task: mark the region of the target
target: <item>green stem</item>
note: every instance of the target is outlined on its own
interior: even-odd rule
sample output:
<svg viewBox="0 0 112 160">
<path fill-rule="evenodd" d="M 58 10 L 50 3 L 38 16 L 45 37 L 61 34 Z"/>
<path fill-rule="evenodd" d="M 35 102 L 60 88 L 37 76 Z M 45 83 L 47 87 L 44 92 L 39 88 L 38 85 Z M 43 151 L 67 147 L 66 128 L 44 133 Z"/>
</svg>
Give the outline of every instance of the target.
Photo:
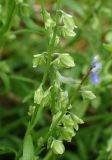
<svg viewBox="0 0 112 160">
<path fill-rule="evenodd" d="M 43 86 L 45 83 L 50 69 L 50 64 L 52 60 L 52 54 L 54 49 L 56 36 L 57 32 L 58 22 L 59 16 L 59 12 L 58 12 L 60 4 L 60 0 L 57 0 L 57 5 L 56 18 L 56 25 L 53 32 L 53 36 L 51 40 L 51 43 L 49 43 L 48 48 L 48 55 L 47 68 L 45 73 L 43 77 L 42 84 Z M 43 2 L 42 5 L 43 7 Z M 44 14 L 44 11 L 43 12 Z M 44 15 L 43 16 L 44 18 Z"/>
<path fill-rule="evenodd" d="M 50 64 L 52 60 L 52 54 L 54 49 L 56 36 L 57 32 L 58 21 L 59 17 L 59 11 L 58 13 L 59 8 L 59 4 L 60 0 L 57 0 L 57 4 L 56 19 L 56 27 L 54 28 L 53 35 L 51 42 L 50 44 L 49 42 L 48 49 L 48 58 L 47 65 L 47 69 L 43 77 L 42 84 L 43 85 L 45 84 L 46 80 L 47 77 L 50 69 Z M 35 126 L 36 125 L 41 113 L 43 109 L 42 106 L 38 105 L 37 105 L 35 110 L 32 116 L 32 118 L 30 122 L 29 123 L 26 133 L 27 134 L 32 131 Z M 53 134 L 55 130 L 55 126 L 58 124 L 62 117 L 65 113 L 66 112 L 62 112 L 61 116 L 58 119 L 54 124 L 51 124 L 51 126 L 47 135 L 45 138 L 43 143 L 42 146 L 39 146 L 38 151 L 38 153 L 43 145 L 44 144 L 45 144 L 47 140 L 52 134 L 52 132 Z M 41 0 L 41 4 L 42 8 L 43 17 L 44 19 L 44 2 L 45 1 Z"/>
<path fill-rule="evenodd" d="M 41 145 L 36 149 L 36 153 L 40 153 L 40 150 L 42 146 L 44 146 L 47 141 L 51 136 L 52 135 L 53 135 L 56 130 L 56 127 L 59 123 L 66 112 L 66 111 L 68 107 L 68 104 L 63 110 L 61 114 L 58 118 L 57 120 L 52 122 L 48 132 Z"/>
<path fill-rule="evenodd" d="M 51 160 L 52 156 L 53 156 L 53 152 L 50 150 L 46 156 L 43 160 Z"/>
<path fill-rule="evenodd" d="M 83 78 L 80 84 L 79 85 L 77 90 L 79 91 L 81 88 L 83 84 L 88 77 L 90 73 L 92 68 L 89 68 L 88 72 L 86 74 Z"/>
<path fill-rule="evenodd" d="M 31 120 L 31 129 L 33 129 L 39 120 L 40 118 L 41 112 L 42 114 L 43 107 L 39 105 L 37 105 Z"/>
<path fill-rule="evenodd" d="M 21 76 L 14 74 L 13 75 L 9 75 L 10 78 L 15 80 L 22 81 L 28 83 L 34 84 L 36 81 L 32 80 L 32 79 Z"/>
<path fill-rule="evenodd" d="M 42 83 L 44 86 L 45 80 L 46 82 L 47 75 L 49 71 L 50 67 L 50 63 L 52 59 L 52 56 L 51 56 L 53 52 L 54 48 L 55 41 L 57 30 L 58 18 L 59 14 L 58 16 L 58 10 L 56 13 L 56 26 L 53 33 L 53 37 L 51 43 L 49 44 L 48 51 L 48 59 L 47 66 L 47 70 L 44 75 Z M 30 126 L 32 130 L 33 129 L 37 123 L 38 119 L 39 121 L 40 115 L 43 109 L 42 106 L 38 105 L 37 105 L 31 120 Z M 44 3 L 43 5 L 44 1 L 42 0 L 41 2 L 42 8 L 43 16 L 44 18 Z M 59 0 L 58 0 L 57 9 L 59 9 Z"/>
<path fill-rule="evenodd" d="M 80 84 L 79 85 L 77 89 L 77 91 L 80 91 L 81 88 L 84 83 L 90 74 L 92 68 L 90 67 L 85 75 L 82 79 Z M 71 98 L 70 99 L 71 104 L 72 103 L 74 99 L 75 95 L 76 94 L 72 94 Z"/>
</svg>

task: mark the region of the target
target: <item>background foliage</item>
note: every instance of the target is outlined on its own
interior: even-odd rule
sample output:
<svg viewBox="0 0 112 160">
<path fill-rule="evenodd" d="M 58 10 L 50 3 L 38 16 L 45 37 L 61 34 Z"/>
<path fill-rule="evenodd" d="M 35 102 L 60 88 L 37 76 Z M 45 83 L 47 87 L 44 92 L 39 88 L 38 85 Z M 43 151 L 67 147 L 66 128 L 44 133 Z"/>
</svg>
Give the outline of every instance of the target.
<svg viewBox="0 0 112 160">
<path fill-rule="evenodd" d="M 95 93 L 97 99 L 90 101 L 82 101 L 81 96 L 75 97 L 75 84 L 64 84 L 63 87 L 69 91 L 69 96 L 72 97 L 73 112 L 83 119 L 85 123 L 81 125 L 79 130 L 71 143 L 65 143 L 66 151 L 63 155 L 54 157 L 54 159 L 65 160 L 103 160 L 112 159 L 112 54 L 111 56 L 112 48 L 112 5 L 111 0 L 96 0 L 98 1 L 90 0 L 61 0 L 61 8 L 67 12 L 73 15 L 75 23 L 78 27 L 76 30 L 76 35 L 74 38 L 67 40 L 62 40 L 57 51 L 65 52 L 69 52 L 74 59 L 76 66 L 75 68 L 68 70 L 62 70 L 63 75 L 72 77 L 76 82 L 80 81 L 87 71 L 92 61 L 92 59 L 95 55 L 99 55 L 102 63 L 102 69 L 100 73 L 100 84 L 94 86 L 89 76 L 85 82 L 85 88 L 90 89 Z M 28 114 L 27 114 L 29 106 L 32 105 L 33 101 L 34 90 L 41 82 L 45 68 L 40 66 L 38 69 L 33 69 L 32 66 L 33 55 L 42 52 L 46 50 L 46 41 L 43 25 L 43 19 L 42 19 L 40 2 L 35 0 L 24 0 L 23 4 L 21 0 L 16 1 L 12 0 L 0 0 L 0 159 L 10 159 L 8 160 L 18 159 L 18 156 L 21 152 L 22 144 L 29 118 Z M 37 144 L 38 137 L 45 134 L 51 121 L 51 117 L 49 112 L 47 109 L 40 117 L 39 123 L 34 132 L 35 142 Z M 46 1 L 46 8 L 53 16 L 55 7 L 55 1 L 51 0 Z M 46 84 L 47 86 L 49 83 L 49 79 Z"/>
</svg>

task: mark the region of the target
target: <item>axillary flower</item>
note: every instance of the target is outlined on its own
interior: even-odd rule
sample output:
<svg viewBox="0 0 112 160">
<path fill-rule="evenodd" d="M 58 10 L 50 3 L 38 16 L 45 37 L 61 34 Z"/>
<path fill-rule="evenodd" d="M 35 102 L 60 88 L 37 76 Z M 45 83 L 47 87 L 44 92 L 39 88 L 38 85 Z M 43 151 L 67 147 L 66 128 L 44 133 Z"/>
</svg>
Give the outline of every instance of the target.
<svg viewBox="0 0 112 160">
<path fill-rule="evenodd" d="M 91 71 L 91 79 L 93 84 L 95 85 L 99 83 L 100 83 L 100 79 L 98 75 L 98 72 L 102 69 L 102 65 L 99 61 L 99 55 L 95 55 L 97 56 L 93 57 L 93 59 L 92 63 L 90 67 Z"/>
</svg>

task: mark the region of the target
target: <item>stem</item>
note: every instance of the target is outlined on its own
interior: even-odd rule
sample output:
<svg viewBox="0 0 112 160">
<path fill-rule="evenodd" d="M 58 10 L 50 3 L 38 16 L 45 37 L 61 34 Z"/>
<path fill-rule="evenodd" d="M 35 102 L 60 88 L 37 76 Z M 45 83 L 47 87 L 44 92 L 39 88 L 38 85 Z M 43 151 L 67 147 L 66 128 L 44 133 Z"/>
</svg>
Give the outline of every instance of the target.
<svg viewBox="0 0 112 160">
<path fill-rule="evenodd" d="M 47 68 L 45 73 L 44 74 L 42 82 L 42 85 L 44 85 L 46 81 L 46 79 L 48 75 L 50 68 L 50 64 L 52 60 L 52 54 L 54 50 L 55 45 L 55 41 L 57 32 L 58 21 L 59 17 L 59 11 L 58 13 L 59 8 L 60 0 L 57 0 L 57 4 L 56 19 L 56 25 L 53 32 L 53 36 L 51 40 L 51 43 L 49 43 L 48 48 L 48 55 Z M 43 109 L 42 106 L 38 105 L 37 105 L 35 110 L 32 116 L 32 118 L 30 122 L 29 123 L 26 133 L 27 134 L 32 131 L 35 126 L 36 125 L 41 113 Z M 51 124 L 51 126 L 48 133 L 43 142 L 37 149 L 38 152 L 40 152 L 41 147 L 45 144 L 47 140 L 54 132 L 57 124 L 58 124 L 62 117 L 65 113 L 66 109 L 65 109 L 60 116 L 57 121 L 56 120 L 54 124 Z M 45 11 L 44 6 L 44 0 L 41 0 L 42 14 L 43 12 L 43 19 L 45 19 L 45 14 L 44 16 Z M 49 153 L 46 158 L 47 158 L 48 160 L 49 156 L 51 156 L 51 153 Z"/>
<path fill-rule="evenodd" d="M 36 81 L 32 80 L 32 79 L 21 76 L 14 74 L 8 76 L 10 77 L 10 78 L 18 81 L 22 81 L 28 83 L 34 84 Z"/>
<path fill-rule="evenodd" d="M 87 72 L 85 76 L 83 78 L 77 89 L 77 91 L 79 91 L 84 83 L 88 77 L 90 73 L 92 68 L 90 67 Z M 70 100 L 71 104 L 72 103 L 74 99 L 75 95 L 73 93 Z"/>
<path fill-rule="evenodd" d="M 46 137 L 44 139 L 42 144 L 36 149 L 36 153 L 41 153 L 39 152 L 42 146 L 44 146 L 47 141 L 50 137 L 52 135 L 53 135 L 56 130 L 56 126 L 57 126 L 64 115 L 65 114 L 68 107 L 68 104 L 63 110 L 60 116 L 57 120 L 52 122 Z"/>
<path fill-rule="evenodd" d="M 77 89 L 78 90 L 80 90 L 83 84 L 88 77 L 90 73 L 92 68 L 90 67 L 88 71 L 84 77 L 83 78 Z"/>
<path fill-rule="evenodd" d="M 53 52 L 55 43 L 55 40 L 57 32 L 57 28 L 59 15 L 58 13 L 59 5 L 60 0 L 57 1 L 57 5 L 56 20 L 56 26 L 53 33 L 53 37 L 51 41 L 51 43 L 49 43 L 48 50 L 48 59 L 47 66 L 47 70 L 44 75 L 42 82 L 42 84 L 43 86 L 45 82 L 49 71 L 50 69 L 50 63 L 52 59 L 52 56 L 51 56 Z M 36 125 L 38 120 L 39 120 L 40 115 L 43 109 L 42 106 L 38 105 L 37 107 L 36 105 L 36 108 L 31 120 L 31 124 L 30 124 L 32 129 L 33 129 L 35 125 Z M 44 6 L 44 0 L 41 0 L 41 4 L 42 8 L 43 18 L 45 18 L 44 13 L 45 13 L 44 9 L 45 11 Z"/>
<path fill-rule="evenodd" d="M 58 11 L 59 7 L 59 4 L 60 0 L 58 0 L 57 3 L 56 19 L 56 27 L 54 28 L 53 35 L 51 42 L 50 44 L 49 42 L 48 49 L 48 56 L 47 69 L 45 73 L 44 74 L 42 82 L 42 85 L 44 85 L 48 74 L 50 69 L 50 64 L 52 60 L 52 54 L 54 49 L 56 36 L 57 32 L 57 28 L 59 15 Z M 43 107 L 39 105 L 37 105 L 33 114 L 30 122 L 29 123 L 26 133 L 27 134 L 31 132 L 37 123 L 37 122 L 39 119 L 41 113 L 43 109 Z M 54 126 L 53 124 L 51 128 L 50 126 L 50 129 L 46 137 L 45 138 L 43 143 L 42 146 L 39 147 L 38 150 L 39 151 L 43 145 L 44 143 L 45 145 L 45 143 L 50 136 L 54 130 L 56 125 L 59 121 L 61 118 L 60 116 L 60 118 Z M 44 13 L 45 13 L 44 4 L 44 0 L 41 0 L 41 4 L 42 8 L 43 18 L 45 18 Z M 49 156 L 51 156 L 51 153 L 49 153 L 46 158 L 48 159 Z"/>
<path fill-rule="evenodd" d="M 60 0 L 57 0 L 57 4 L 56 17 L 56 25 L 53 32 L 53 36 L 51 40 L 51 43 L 49 43 L 48 48 L 48 55 L 47 68 L 45 73 L 43 77 L 42 84 L 43 85 L 44 85 L 48 75 L 50 68 L 50 64 L 52 60 L 52 54 L 54 49 L 56 36 L 57 32 L 58 22 L 59 16 L 59 12 L 58 12 L 60 4 L 59 6 L 60 2 Z M 43 10 L 43 19 L 44 17 L 44 8 Z M 43 7 L 43 2 L 42 4 L 42 9 Z"/>
<path fill-rule="evenodd" d="M 37 105 L 31 120 L 31 129 L 33 129 L 39 120 L 40 118 L 41 113 L 43 109 L 43 107 L 39 105 Z"/>
<path fill-rule="evenodd" d="M 52 156 L 53 156 L 53 152 L 50 150 L 46 156 L 43 160 L 51 160 Z"/>
</svg>

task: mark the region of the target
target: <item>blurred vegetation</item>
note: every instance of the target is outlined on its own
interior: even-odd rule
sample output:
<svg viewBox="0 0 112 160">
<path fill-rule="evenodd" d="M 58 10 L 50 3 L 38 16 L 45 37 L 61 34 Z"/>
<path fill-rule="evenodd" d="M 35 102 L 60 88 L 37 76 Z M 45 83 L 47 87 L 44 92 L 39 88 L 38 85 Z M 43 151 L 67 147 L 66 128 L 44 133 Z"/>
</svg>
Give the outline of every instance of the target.
<svg viewBox="0 0 112 160">
<path fill-rule="evenodd" d="M 83 119 L 85 123 L 80 128 L 76 135 L 73 139 L 71 143 L 65 143 L 66 151 L 63 155 L 54 157 L 54 159 L 65 160 L 112 160 L 112 1 L 110 0 L 82 0 L 61 0 L 61 7 L 67 12 L 73 15 L 75 23 L 78 27 L 76 30 L 76 35 L 74 38 L 67 40 L 61 40 L 61 42 L 57 48 L 57 52 L 69 52 L 72 56 L 76 64 L 75 68 L 68 70 L 63 70 L 63 76 L 72 76 L 74 80 L 78 81 L 82 79 L 83 75 L 85 75 L 92 61 L 92 59 L 95 55 L 99 55 L 102 63 L 102 69 L 100 73 L 100 84 L 96 85 L 96 86 L 92 84 L 90 77 L 85 81 L 85 88 L 89 88 L 96 94 L 96 99 L 92 101 L 82 101 L 81 96 L 75 97 L 75 86 L 72 84 L 66 84 L 62 86 L 69 91 L 69 96 L 72 97 L 73 112 L 74 112 Z M 34 90 L 41 82 L 45 68 L 40 66 L 37 70 L 32 68 L 32 63 L 33 55 L 45 51 L 47 46 L 46 45 L 47 40 L 45 37 L 43 19 L 42 19 L 40 2 L 36 0 L 24 0 L 23 4 L 21 0 L 0 0 L 0 160 L 9 160 L 18 159 L 18 157 L 21 152 L 22 144 L 29 118 L 28 111 L 29 106 L 32 105 L 33 101 Z M 34 131 L 35 143 L 37 143 L 38 137 L 46 132 L 51 121 L 51 117 L 49 112 L 47 109 L 42 116 L 41 114 L 39 122 Z M 46 0 L 46 9 L 53 15 L 55 7 L 55 1 L 51 0 Z M 49 79 L 46 84 L 47 86 L 49 83 Z"/>
</svg>

